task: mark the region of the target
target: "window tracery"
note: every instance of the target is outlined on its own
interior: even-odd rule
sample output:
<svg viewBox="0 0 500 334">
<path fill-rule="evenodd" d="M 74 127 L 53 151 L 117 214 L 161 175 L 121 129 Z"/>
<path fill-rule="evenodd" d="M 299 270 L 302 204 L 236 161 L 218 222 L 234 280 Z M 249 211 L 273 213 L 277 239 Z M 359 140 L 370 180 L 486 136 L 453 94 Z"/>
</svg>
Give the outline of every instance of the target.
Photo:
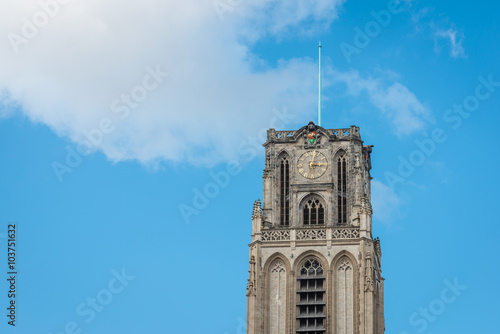
<svg viewBox="0 0 500 334">
<path fill-rule="evenodd" d="M 323 225 L 325 224 L 325 207 L 323 199 L 317 195 L 310 195 L 304 199 L 302 206 L 302 212 L 303 224 L 304 226 Z"/>
</svg>

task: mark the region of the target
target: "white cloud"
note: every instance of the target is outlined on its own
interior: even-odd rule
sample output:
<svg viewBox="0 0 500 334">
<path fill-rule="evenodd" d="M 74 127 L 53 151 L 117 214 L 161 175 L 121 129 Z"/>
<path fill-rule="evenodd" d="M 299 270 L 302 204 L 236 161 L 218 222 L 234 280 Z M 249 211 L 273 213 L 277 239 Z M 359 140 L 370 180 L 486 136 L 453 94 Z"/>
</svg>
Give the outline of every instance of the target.
<svg viewBox="0 0 500 334">
<path fill-rule="evenodd" d="M 450 19 L 444 15 L 436 12 L 436 8 L 432 7 L 425 7 L 412 12 L 412 21 L 416 30 L 411 35 L 415 36 L 419 33 L 426 33 L 434 42 L 434 53 L 439 54 L 443 48 L 449 49 L 449 53 L 452 58 L 467 58 L 463 44 L 465 36 L 463 32 L 459 31 L 454 23 L 450 21 Z"/>
<path fill-rule="evenodd" d="M 415 31 L 412 35 L 424 32 L 428 30 L 430 31 L 429 35 L 434 41 L 434 50 L 436 54 L 439 54 L 444 45 L 449 46 L 450 56 L 454 58 L 466 58 L 465 50 L 463 46 L 464 36 L 463 32 L 458 31 L 454 23 L 450 22 L 449 18 L 445 17 L 443 19 L 443 15 L 436 14 L 436 11 L 434 7 L 425 7 L 412 13 L 412 22 L 414 23 Z"/>
<path fill-rule="evenodd" d="M 436 52 L 439 52 L 440 48 L 439 42 L 444 40 L 445 42 L 449 44 L 450 50 L 450 56 L 454 58 L 466 58 L 465 52 L 463 46 L 464 34 L 458 31 L 454 26 L 446 30 L 438 30 L 435 32 L 436 40 L 435 46 Z"/>
<path fill-rule="evenodd" d="M 313 1 L 307 0 L 284 1 L 276 0 L 258 0 L 256 1 L 251 1 L 251 5 L 247 8 L 250 10 L 243 13 L 247 16 L 243 20 L 250 18 L 251 25 L 250 28 L 254 31 L 259 31 L 263 34 L 280 35 L 291 32 L 295 33 L 312 34 L 319 29 L 328 27 L 331 22 L 338 17 L 337 11 L 339 7 L 345 0 L 334 1 L 326 0 Z M 307 25 L 298 26 L 297 23 L 304 23 L 307 22 Z M 241 0 L 244 4 L 247 0 Z M 265 11 L 267 15 L 262 15 Z"/>
<path fill-rule="evenodd" d="M 373 179 L 371 183 L 372 201 L 372 205 L 375 218 L 386 224 L 391 224 L 394 220 L 400 216 L 399 212 L 402 201 L 394 191 L 390 187 L 375 179 Z"/>
<path fill-rule="evenodd" d="M 44 14 L 37 0 L 3 1 L 0 7 L 0 58 L 0 91 L 5 90 L 31 120 L 47 124 L 57 133 L 78 142 L 84 141 L 83 131 L 96 128 L 103 118 L 111 118 L 116 126 L 114 131 L 106 135 L 99 147 L 111 160 L 136 159 L 144 163 L 160 160 L 196 163 L 212 163 L 235 157 L 237 146 L 246 138 L 269 126 L 273 108 L 281 109 L 285 106 L 296 115 L 314 115 L 315 101 L 316 64 L 310 60 L 298 59 L 280 62 L 277 67 L 257 71 L 254 66 L 263 61 L 251 53 L 252 43 L 266 36 L 282 38 L 289 33 L 312 33 L 302 30 L 300 23 L 305 23 L 315 31 L 326 28 L 337 16 L 337 10 L 343 0 L 310 2 L 305 0 L 273 1 L 262 0 L 222 1 L 231 6 L 221 20 L 211 0 L 153 0 L 107 1 L 89 0 L 57 5 L 59 0 L 41 0 L 53 15 L 44 23 Z M 148 92 L 148 96 L 122 121 L 110 110 L 113 102 L 142 83 L 148 66 L 154 69 L 158 66 L 169 74 L 157 89 Z M 14 52 L 12 39 L 27 38 L 17 45 L 18 53 Z M 35 20 L 39 28 L 28 27 Z"/>
<path fill-rule="evenodd" d="M 347 87 L 347 94 L 351 96 L 358 97 L 366 94 L 370 102 L 391 122 L 394 132 L 399 136 L 407 135 L 424 130 L 427 123 L 434 121 L 430 111 L 407 87 L 400 83 L 392 80 L 388 83 L 384 78 L 361 77 L 357 71 L 350 71 L 345 73 L 337 72 L 331 75 L 335 81 L 344 83 Z M 389 72 L 388 76 L 395 79 L 395 73 Z"/>
</svg>

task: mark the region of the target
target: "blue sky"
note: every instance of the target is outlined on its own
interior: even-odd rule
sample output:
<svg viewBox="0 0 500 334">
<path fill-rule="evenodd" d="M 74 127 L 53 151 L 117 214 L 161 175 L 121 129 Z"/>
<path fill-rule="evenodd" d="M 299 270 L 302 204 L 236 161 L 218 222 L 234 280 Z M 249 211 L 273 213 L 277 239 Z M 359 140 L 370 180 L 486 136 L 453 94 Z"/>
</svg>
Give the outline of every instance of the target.
<svg viewBox="0 0 500 334">
<path fill-rule="evenodd" d="M 500 294 L 494 280 L 500 273 L 495 256 L 499 220 L 495 211 L 498 194 L 498 136 L 500 89 L 498 5 L 491 2 L 413 1 L 344 1 L 184 0 L 76 1 L 4 1 L 0 6 L 0 196 L 0 239 L 2 278 L 5 274 L 7 224 L 16 222 L 18 241 L 18 315 L 16 329 L 6 324 L 7 280 L 0 280 L 1 333 L 183 333 L 244 334 L 245 294 L 253 201 L 262 196 L 263 143 L 266 128 L 296 129 L 316 119 L 317 87 L 317 44 L 323 44 L 323 126 L 331 129 L 359 125 L 364 143 L 375 145 L 372 156 L 374 234 L 382 240 L 386 330 L 390 334 L 439 333 L 495 333 Z"/>
</svg>

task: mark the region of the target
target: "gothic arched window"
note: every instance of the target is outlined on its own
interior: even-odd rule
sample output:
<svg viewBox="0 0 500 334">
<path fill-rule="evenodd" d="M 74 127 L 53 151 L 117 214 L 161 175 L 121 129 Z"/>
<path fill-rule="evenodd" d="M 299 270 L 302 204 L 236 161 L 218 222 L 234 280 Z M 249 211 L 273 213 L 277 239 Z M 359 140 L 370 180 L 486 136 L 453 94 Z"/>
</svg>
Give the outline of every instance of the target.
<svg viewBox="0 0 500 334">
<path fill-rule="evenodd" d="M 316 225 L 321 225 L 325 224 L 325 206 L 323 201 L 320 197 L 316 195 L 312 195 L 307 197 L 303 202 L 302 206 L 303 224 L 307 226 Z"/>
<path fill-rule="evenodd" d="M 299 269 L 298 284 L 299 282 L 297 309 L 297 332 L 314 334 L 325 333 L 325 315 L 324 311 L 325 303 L 325 288 L 324 283 L 325 279 L 324 270 L 320 262 L 313 258 L 308 258 Z"/>
<path fill-rule="evenodd" d="M 270 333 L 285 334 L 286 328 L 285 326 L 287 310 L 286 303 L 286 272 L 285 265 L 278 259 L 271 268 L 270 276 L 269 297 L 269 319 Z"/>
<path fill-rule="evenodd" d="M 337 162 L 337 204 L 338 224 L 347 224 L 347 169 L 346 156 L 344 152 L 342 152 L 338 155 Z"/>
<path fill-rule="evenodd" d="M 279 188 L 280 222 L 280 226 L 288 226 L 290 219 L 290 165 L 288 155 L 284 153 L 285 154 L 280 155 L 279 162 Z"/>
<path fill-rule="evenodd" d="M 354 333 L 354 279 L 353 266 L 348 257 L 344 256 L 337 264 L 336 281 L 335 285 L 336 293 L 335 292 L 336 300 L 336 321 L 337 333 Z"/>
</svg>

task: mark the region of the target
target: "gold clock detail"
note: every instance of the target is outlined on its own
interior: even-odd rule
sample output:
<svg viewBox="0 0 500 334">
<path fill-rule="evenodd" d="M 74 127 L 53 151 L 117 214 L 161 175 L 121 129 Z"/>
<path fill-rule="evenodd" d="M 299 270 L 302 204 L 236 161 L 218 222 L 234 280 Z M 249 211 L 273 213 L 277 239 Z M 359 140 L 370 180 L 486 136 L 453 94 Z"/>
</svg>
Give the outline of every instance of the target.
<svg viewBox="0 0 500 334">
<path fill-rule="evenodd" d="M 300 156 L 297 165 L 298 170 L 301 175 L 306 178 L 313 179 L 319 178 L 321 176 L 326 172 L 328 165 L 327 159 L 324 154 L 316 150 L 312 150 L 304 153 Z"/>
</svg>

